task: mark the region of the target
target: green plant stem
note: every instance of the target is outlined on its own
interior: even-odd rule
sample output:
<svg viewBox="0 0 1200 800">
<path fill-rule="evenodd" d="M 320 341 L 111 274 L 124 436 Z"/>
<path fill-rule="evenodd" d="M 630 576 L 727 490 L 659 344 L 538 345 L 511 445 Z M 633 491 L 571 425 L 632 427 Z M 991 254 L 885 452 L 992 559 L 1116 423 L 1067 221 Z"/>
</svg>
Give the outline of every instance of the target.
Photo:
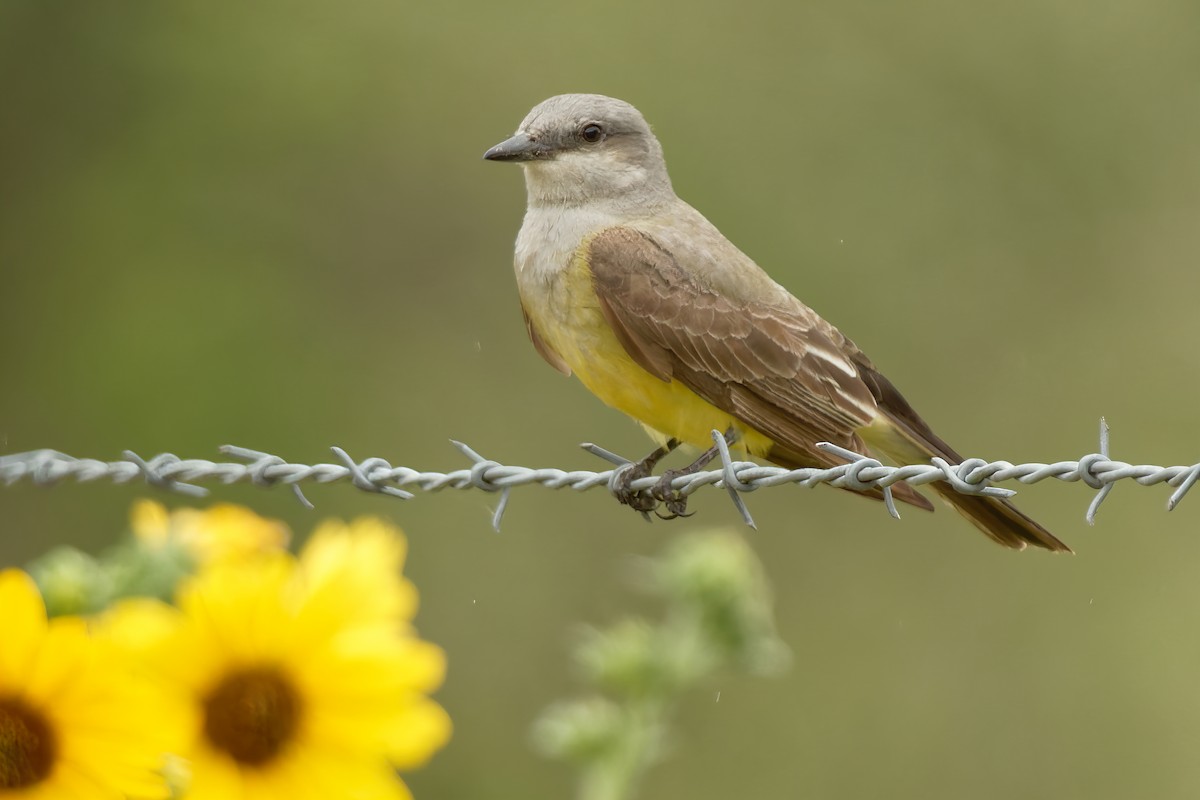
<svg viewBox="0 0 1200 800">
<path fill-rule="evenodd" d="M 656 760 L 662 746 L 662 740 L 668 709 L 664 698 L 655 696 L 630 699 L 624 708 L 626 731 L 620 742 L 621 746 L 608 757 L 586 770 L 582 778 L 578 796 L 579 800 L 632 800 L 643 775 Z"/>
</svg>

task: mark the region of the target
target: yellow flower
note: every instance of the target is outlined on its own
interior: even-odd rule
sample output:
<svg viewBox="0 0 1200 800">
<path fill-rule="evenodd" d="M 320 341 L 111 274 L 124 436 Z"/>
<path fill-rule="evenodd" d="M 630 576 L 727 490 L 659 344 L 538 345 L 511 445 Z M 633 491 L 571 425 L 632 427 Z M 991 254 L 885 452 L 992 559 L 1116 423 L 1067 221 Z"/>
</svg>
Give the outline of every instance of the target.
<svg viewBox="0 0 1200 800">
<path fill-rule="evenodd" d="M 326 524 L 297 559 L 282 552 L 248 561 L 210 564 L 180 587 L 177 610 L 153 601 L 127 601 L 110 614 L 110 627 L 127 648 L 138 650 L 164 680 L 185 698 L 192 715 L 192 743 L 180 753 L 191 762 L 187 800 L 323 800 L 330 797 L 384 799 L 410 797 L 394 770 L 419 766 L 447 741 L 451 727 L 446 712 L 425 696 L 442 682 L 445 660 L 439 648 L 415 638 L 408 625 L 416 603 L 416 592 L 397 572 L 405 552 L 400 533 L 378 521 L 363 520 L 350 527 Z"/>
<path fill-rule="evenodd" d="M 240 560 L 284 549 L 290 538 L 290 532 L 283 523 L 261 517 L 246 508 L 231 504 L 217 504 L 206 510 L 180 509 L 169 513 L 162 504 L 149 500 L 135 502 L 131 515 L 132 528 L 136 538 L 146 544 L 159 547 L 174 543 L 180 545 L 199 565 L 220 561 Z"/>
<path fill-rule="evenodd" d="M 407 541 L 395 528 L 379 518 L 359 518 L 351 527 L 340 521 L 330 519 L 319 526 L 306 543 L 300 559 L 306 591 L 310 594 L 309 611 L 333 612 L 332 622 L 354 618 L 361 624 L 406 625 L 415 615 L 418 597 L 414 586 L 401 576 L 407 549 Z"/>
<path fill-rule="evenodd" d="M 0 571 L 0 605 L 4 619 L 0 648 L 0 797 L 27 800 L 86 800 L 119 797 L 160 798 L 168 796 L 167 784 L 159 771 L 164 765 L 164 751 L 171 742 L 173 724 L 148 686 L 136 683 L 107 643 L 88 634 L 86 623 L 78 617 L 61 617 L 47 621 L 44 604 L 31 578 L 17 569 Z"/>
</svg>

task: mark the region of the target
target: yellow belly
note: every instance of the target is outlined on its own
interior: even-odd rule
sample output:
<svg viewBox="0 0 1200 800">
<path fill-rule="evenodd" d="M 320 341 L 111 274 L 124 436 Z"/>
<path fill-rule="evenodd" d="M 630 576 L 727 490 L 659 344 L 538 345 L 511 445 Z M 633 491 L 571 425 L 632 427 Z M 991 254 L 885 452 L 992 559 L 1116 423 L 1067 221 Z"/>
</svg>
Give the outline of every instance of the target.
<svg viewBox="0 0 1200 800">
<path fill-rule="evenodd" d="M 608 405 L 634 418 L 660 443 L 669 438 L 703 449 L 713 446 L 712 430 L 725 431 L 732 427 L 741 433 L 741 447 L 753 455 L 763 455 L 771 449 L 772 440 L 711 404 L 677 381 L 665 382 L 645 371 L 629 356 L 603 317 L 586 264 L 578 259 L 562 276 L 560 283 L 547 297 L 525 299 L 525 306 L 538 333 L 589 390 Z"/>
<path fill-rule="evenodd" d="M 769 438 L 704 400 L 678 381 L 664 382 L 648 373 L 630 359 L 613 335 L 609 334 L 618 352 L 610 350 L 592 359 L 584 359 L 575 372 L 583 384 L 605 403 L 629 415 L 642 424 L 650 435 L 660 444 L 670 437 L 704 450 L 713 445 L 712 432 L 716 430 L 723 432 L 733 428 L 741 433 L 741 446 L 754 455 L 764 455 L 773 444 Z"/>
</svg>

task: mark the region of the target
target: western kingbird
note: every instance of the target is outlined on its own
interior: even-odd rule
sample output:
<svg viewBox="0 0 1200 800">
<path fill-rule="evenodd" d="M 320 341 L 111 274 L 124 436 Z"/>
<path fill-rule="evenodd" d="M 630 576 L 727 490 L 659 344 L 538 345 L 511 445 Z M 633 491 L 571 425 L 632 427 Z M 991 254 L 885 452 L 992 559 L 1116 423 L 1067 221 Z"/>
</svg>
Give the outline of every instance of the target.
<svg viewBox="0 0 1200 800">
<path fill-rule="evenodd" d="M 938 437 L 854 343 L 778 284 L 672 190 L 660 144 L 641 114 L 627 102 L 599 95 L 573 94 L 552 97 L 533 108 L 513 136 L 484 153 L 487 160 L 519 162 L 524 169 L 529 206 L 515 244 L 515 273 L 528 333 L 538 353 L 561 373 L 574 375 L 601 400 L 637 420 L 663 445 L 640 464 L 642 475 L 680 442 L 705 448 L 716 429 L 741 442 L 748 453 L 789 468 L 835 466 L 839 459 L 814 445 L 824 440 L 867 456 L 873 449 L 902 464 L 927 462 L 934 455 L 958 465 L 962 458 Z M 930 487 L 995 542 L 1020 550 L 1030 544 L 1053 551 L 1070 549 L 1006 500 L 958 493 L 942 481 Z M 664 500 L 673 514 L 683 513 L 686 501 L 669 488 L 673 470 L 657 485 L 650 498 L 627 490 L 621 500 L 645 512 Z M 900 481 L 892 486 L 894 498 L 929 511 L 933 505 L 910 485 Z M 714 449 L 687 469 L 699 469 Z"/>
</svg>

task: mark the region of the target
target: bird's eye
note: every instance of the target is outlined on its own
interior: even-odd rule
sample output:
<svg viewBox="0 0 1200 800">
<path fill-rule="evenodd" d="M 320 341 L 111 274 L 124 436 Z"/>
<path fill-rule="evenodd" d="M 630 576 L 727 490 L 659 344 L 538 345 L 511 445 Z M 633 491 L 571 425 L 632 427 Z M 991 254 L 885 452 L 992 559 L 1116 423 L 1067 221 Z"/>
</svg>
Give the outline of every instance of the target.
<svg viewBox="0 0 1200 800">
<path fill-rule="evenodd" d="M 594 123 L 590 123 L 580 128 L 580 135 L 583 140 L 588 143 L 597 143 L 603 138 L 604 134 L 603 128 L 599 125 Z"/>
</svg>

